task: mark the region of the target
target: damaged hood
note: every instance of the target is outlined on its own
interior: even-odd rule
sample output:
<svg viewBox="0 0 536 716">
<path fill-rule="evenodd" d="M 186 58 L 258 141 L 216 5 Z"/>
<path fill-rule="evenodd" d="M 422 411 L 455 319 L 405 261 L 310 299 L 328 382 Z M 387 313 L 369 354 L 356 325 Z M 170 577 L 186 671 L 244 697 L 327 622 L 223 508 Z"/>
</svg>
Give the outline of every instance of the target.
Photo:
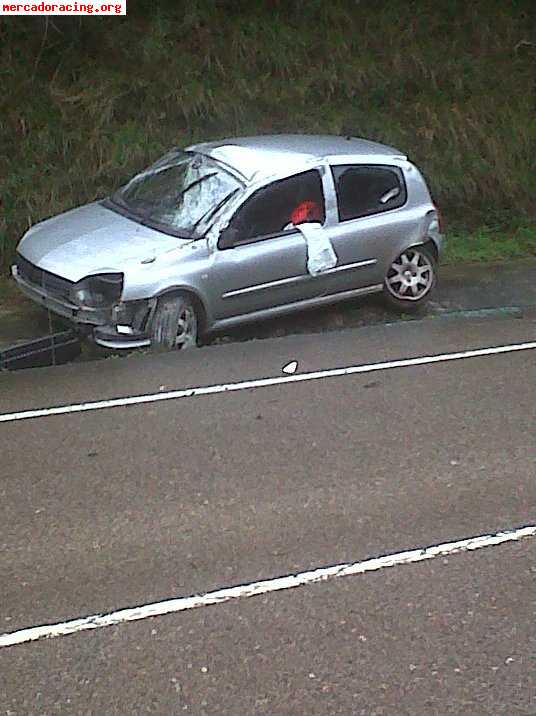
<svg viewBox="0 0 536 716">
<path fill-rule="evenodd" d="M 191 242 L 165 234 L 140 224 L 96 202 L 70 211 L 37 224 L 28 231 L 19 244 L 18 252 L 30 262 L 49 272 L 75 282 L 89 275 L 106 272 L 124 272 L 130 265 L 139 265 L 141 261 L 151 260 L 162 254 Z"/>
</svg>

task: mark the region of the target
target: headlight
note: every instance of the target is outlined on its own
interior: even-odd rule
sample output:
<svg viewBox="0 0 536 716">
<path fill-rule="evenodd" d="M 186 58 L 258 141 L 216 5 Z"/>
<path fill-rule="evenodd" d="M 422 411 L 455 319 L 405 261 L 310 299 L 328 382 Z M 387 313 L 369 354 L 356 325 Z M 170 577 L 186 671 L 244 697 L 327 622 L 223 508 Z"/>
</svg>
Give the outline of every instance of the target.
<svg viewBox="0 0 536 716">
<path fill-rule="evenodd" d="M 122 292 L 123 284 L 123 274 L 102 274 L 87 277 L 72 286 L 71 291 L 71 300 L 76 304 L 83 307 L 96 308 L 105 308 L 110 307 L 119 301 Z"/>
</svg>

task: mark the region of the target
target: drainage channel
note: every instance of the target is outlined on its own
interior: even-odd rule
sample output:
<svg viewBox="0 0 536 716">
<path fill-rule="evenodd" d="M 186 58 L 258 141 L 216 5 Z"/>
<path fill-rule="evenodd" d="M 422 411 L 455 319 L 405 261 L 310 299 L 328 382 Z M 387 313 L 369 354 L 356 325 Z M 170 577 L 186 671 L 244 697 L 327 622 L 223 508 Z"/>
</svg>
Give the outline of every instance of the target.
<svg viewBox="0 0 536 716">
<path fill-rule="evenodd" d="M 302 334 L 319 334 L 379 324 L 391 324 L 406 321 L 439 318 L 463 318 L 508 317 L 523 318 L 524 308 L 508 307 L 471 310 L 462 310 L 436 303 L 430 303 L 425 311 L 416 315 L 397 315 L 386 309 L 379 297 L 371 296 L 331 306 L 307 310 L 280 318 L 243 326 L 214 336 L 205 341 L 203 345 L 212 345 L 260 340 Z M 113 351 L 99 347 L 87 339 L 81 341 L 75 331 L 55 321 L 50 321 L 48 334 L 29 340 L 19 341 L 0 350 L 0 370 L 12 371 L 70 363 L 102 360 L 113 357 L 124 357 L 141 351 Z"/>
</svg>

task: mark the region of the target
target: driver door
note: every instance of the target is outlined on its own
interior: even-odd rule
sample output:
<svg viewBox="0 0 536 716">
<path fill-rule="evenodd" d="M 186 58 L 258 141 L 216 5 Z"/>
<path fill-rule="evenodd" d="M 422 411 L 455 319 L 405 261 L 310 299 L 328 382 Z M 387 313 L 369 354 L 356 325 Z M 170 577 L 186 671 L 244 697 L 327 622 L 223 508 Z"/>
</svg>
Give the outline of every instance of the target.
<svg viewBox="0 0 536 716">
<path fill-rule="evenodd" d="M 322 224 L 325 219 L 324 198 L 320 173 L 316 170 L 311 170 L 273 183 L 256 191 L 238 208 L 228 227 L 221 234 L 210 271 L 210 288 L 215 319 L 220 320 L 296 303 L 321 295 L 327 283 L 324 277 L 311 277 L 307 270 L 307 245 L 302 235 L 290 221 L 296 207 L 312 201 L 319 207 Z"/>
</svg>

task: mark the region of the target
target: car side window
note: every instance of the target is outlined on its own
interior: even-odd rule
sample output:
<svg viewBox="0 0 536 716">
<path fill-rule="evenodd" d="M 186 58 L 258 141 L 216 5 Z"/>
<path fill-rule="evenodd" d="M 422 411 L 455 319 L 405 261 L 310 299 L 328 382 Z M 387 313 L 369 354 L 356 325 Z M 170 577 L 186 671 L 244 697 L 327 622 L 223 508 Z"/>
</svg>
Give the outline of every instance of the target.
<svg viewBox="0 0 536 716">
<path fill-rule="evenodd" d="M 325 208 L 321 176 L 317 170 L 310 170 L 275 182 L 258 190 L 237 210 L 225 233 L 233 237 L 232 245 L 247 243 L 271 237 L 293 229 L 297 225 L 308 221 L 325 222 Z"/>
<path fill-rule="evenodd" d="M 338 202 L 339 220 L 342 222 L 383 212 L 398 208 L 405 204 L 407 197 L 407 192 L 402 172 L 398 167 L 352 165 L 332 166 Z"/>
</svg>

